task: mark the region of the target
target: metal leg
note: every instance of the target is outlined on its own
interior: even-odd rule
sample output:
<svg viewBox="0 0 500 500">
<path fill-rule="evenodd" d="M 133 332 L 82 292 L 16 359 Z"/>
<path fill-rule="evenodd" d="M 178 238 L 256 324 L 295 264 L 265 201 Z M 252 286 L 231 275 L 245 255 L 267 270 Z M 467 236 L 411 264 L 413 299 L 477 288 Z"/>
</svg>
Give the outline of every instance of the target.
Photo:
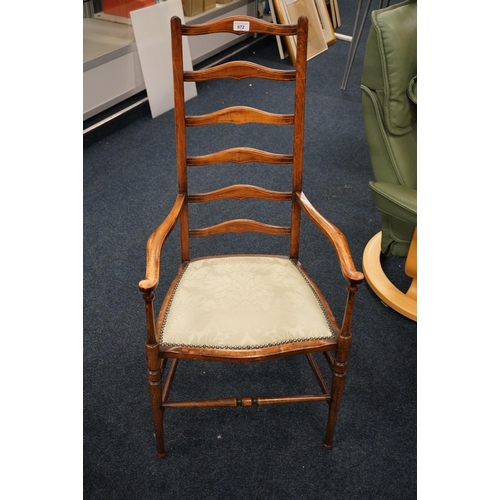
<svg viewBox="0 0 500 500">
<path fill-rule="evenodd" d="M 351 40 L 351 44 L 348 55 L 344 74 L 341 86 L 341 90 L 345 90 L 347 86 L 349 77 L 362 33 L 364 28 L 372 0 L 369 0 L 364 13 L 360 26 L 358 26 L 359 17 L 363 1 L 364 0 L 359 0 L 358 5 L 354 26 L 353 33 Z M 378 9 L 386 8 L 390 5 L 390 0 L 385 1 L 383 0 L 379 0 L 379 4 Z"/>
<path fill-rule="evenodd" d="M 368 0 L 361 24 L 358 28 L 359 15 L 361 8 L 363 0 L 359 0 L 358 7 L 354 27 L 352 40 L 348 56 L 345 70 L 341 86 L 341 91 L 346 89 L 353 63 L 357 50 L 361 36 L 371 4 L 372 0 Z"/>
</svg>

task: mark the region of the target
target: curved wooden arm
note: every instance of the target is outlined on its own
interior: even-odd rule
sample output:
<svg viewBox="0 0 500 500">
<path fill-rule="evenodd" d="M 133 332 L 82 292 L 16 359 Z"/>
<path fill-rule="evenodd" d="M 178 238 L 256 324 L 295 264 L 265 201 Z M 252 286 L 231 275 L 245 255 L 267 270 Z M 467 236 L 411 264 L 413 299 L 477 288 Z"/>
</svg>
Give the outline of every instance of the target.
<svg viewBox="0 0 500 500">
<path fill-rule="evenodd" d="M 146 276 L 144 280 L 140 281 L 139 287 L 142 292 L 151 291 L 155 289 L 158 283 L 160 266 L 160 257 L 162 248 L 165 241 L 168 236 L 173 229 L 179 217 L 180 212 L 186 199 L 185 194 L 178 194 L 175 203 L 167 217 L 164 220 L 154 231 L 149 237 L 146 248 Z"/>
<path fill-rule="evenodd" d="M 340 230 L 317 211 L 302 192 L 296 192 L 297 199 L 302 209 L 311 220 L 326 236 L 333 245 L 339 258 L 340 263 L 343 276 L 347 280 L 353 284 L 360 284 L 364 279 L 364 275 L 355 268 L 346 238 Z"/>
</svg>

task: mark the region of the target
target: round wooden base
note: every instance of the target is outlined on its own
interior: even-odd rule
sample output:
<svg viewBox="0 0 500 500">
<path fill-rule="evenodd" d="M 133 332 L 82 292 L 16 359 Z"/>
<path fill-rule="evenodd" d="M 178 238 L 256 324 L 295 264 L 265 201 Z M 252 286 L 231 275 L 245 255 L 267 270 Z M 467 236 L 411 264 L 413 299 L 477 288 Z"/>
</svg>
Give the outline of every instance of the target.
<svg viewBox="0 0 500 500">
<path fill-rule="evenodd" d="M 384 272 L 380 261 L 382 232 L 380 232 L 373 236 L 366 246 L 363 255 L 362 265 L 364 274 L 367 282 L 370 287 L 383 302 L 385 304 L 404 316 L 414 321 L 417 321 L 417 306 L 416 251 L 416 231 L 414 237 L 415 249 L 409 252 L 409 259 L 415 258 L 414 266 L 415 270 L 415 275 L 408 291 L 404 293 L 393 285 Z M 407 262 L 406 270 L 410 267 Z"/>
</svg>

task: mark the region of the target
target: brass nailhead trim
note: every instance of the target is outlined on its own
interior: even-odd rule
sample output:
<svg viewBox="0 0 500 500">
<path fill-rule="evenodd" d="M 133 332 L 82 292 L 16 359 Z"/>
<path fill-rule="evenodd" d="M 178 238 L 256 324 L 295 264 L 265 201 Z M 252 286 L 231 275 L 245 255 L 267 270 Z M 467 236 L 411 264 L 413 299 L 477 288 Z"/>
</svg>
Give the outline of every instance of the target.
<svg viewBox="0 0 500 500">
<path fill-rule="evenodd" d="M 290 340 L 259 345 L 241 346 L 210 345 L 188 344 L 163 342 L 163 333 L 173 299 L 182 279 L 190 264 L 190 263 L 187 264 L 175 286 L 161 326 L 160 343 L 162 346 L 171 347 L 192 348 L 228 350 L 248 350 L 259 349 L 283 345 L 293 343 L 297 343 L 316 340 L 327 340 L 332 337 L 335 338 L 335 333 L 331 325 L 323 305 L 312 285 L 297 264 L 288 259 L 301 275 L 306 282 L 312 292 L 322 311 L 331 334 L 331 336 L 325 336 Z"/>
</svg>

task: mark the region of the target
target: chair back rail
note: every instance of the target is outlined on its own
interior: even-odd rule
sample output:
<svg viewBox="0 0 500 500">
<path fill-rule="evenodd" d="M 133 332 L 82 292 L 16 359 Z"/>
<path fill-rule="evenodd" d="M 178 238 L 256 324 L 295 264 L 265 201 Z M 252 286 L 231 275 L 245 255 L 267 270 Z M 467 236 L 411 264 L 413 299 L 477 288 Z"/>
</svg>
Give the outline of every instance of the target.
<svg viewBox="0 0 500 500">
<path fill-rule="evenodd" d="M 221 64 L 221 65 L 201 70 L 184 72 L 184 81 L 189 82 L 201 82 L 219 78 L 229 78 L 238 80 L 250 78 L 257 78 L 278 81 L 294 81 L 297 73 L 293 70 L 279 70 L 265 67 L 258 64 L 245 61 L 234 61 Z"/>
<path fill-rule="evenodd" d="M 305 17 L 298 20 L 297 25 L 275 25 L 247 16 L 232 16 L 221 20 L 195 25 L 184 25 L 179 18 L 174 17 L 171 21 L 175 105 L 178 182 L 179 193 L 186 194 L 186 201 L 180 215 L 181 253 L 182 261 L 190 259 L 189 239 L 226 233 L 256 232 L 271 235 L 286 235 L 290 237 L 290 258 L 298 259 L 300 232 L 300 207 L 294 193 L 302 190 L 302 175 L 305 93 L 305 75 L 307 44 L 307 21 Z M 223 33 L 243 34 L 248 31 L 253 33 L 297 37 L 297 55 L 295 68 L 290 70 L 276 69 L 245 61 L 232 61 L 201 70 L 184 71 L 181 37 Z M 276 113 L 243 105 L 230 106 L 206 114 L 194 116 L 185 114 L 184 82 L 203 82 L 220 78 L 241 79 L 253 78 L 294 83 L 295 89 L 293 113 Z M 187 155 L 186 127 L 197 127 L 224 123 L 238 124 L 255 123 L 273 125 L 293 125 L 292 155 L 248 147 L 234 147 L 200 155 Z M 235 184 L 206 193 L 189 193 L 187 168 L 212 165 L 220 163 L 256 163 L 282 165 L 292 165 L 292 190 L 288 192 L 272 191 L 263 187 L 244 184 Z M 242 199 L 253 198 L 272 201 L 291 202 L 291 222 L 289 227 L 268 224 L 250 219 L 234 219 L 203 228 L 189 228 L 189 204 L 228 199 Z"/>
<path fill-rule="evenodd" d="M 187 166 L 203 166 L 225 162 L 230 162 L 239 164 L 244 163 L 255 162 L 273 164 L 293 164 L 293 156 L 289 155 L 273 153 L 257 149 L 245 147 L 235 147 L 204 155 L 192 156 L 188 156 L 186 159 Z"/>
<path fill-rule="evenodd" d="M 258 123 L 276 125 L 293 125 L 294 121 L 294 114 L 281 114 L 271 113 L 258 109 L 246 106 L 232 106 L 208 114 L 195 116 L 186 116 L 185 122 L 186 126 L 199 126 L 222 123 L 242 124 L 247 123 Z"/>
<path fill-rule="evenodd" d="M 197 203 L 225 199 L 236 199 L 241 200 L 250 198 L 259 199 L 279 201 L 291 201 L 292 197 L 292 192 L 282 192 L 274 191 L 251 185 L 233 185 L 206 193 L 193 194 L 188 196 L 188 203 Z"/>
<path fill-rule="evenodd" d="M 190 237 L 198 237 L 211 236 L 217 234 L 233 233 L 256 232 L 272 235 L 289 235 L 291 230 L 290 227 L 278 226 L 271 225 L 248 219 L 234 219 L 217 224 L 209 227 L 191 230 L 189 232 Z"/>
</svg>

